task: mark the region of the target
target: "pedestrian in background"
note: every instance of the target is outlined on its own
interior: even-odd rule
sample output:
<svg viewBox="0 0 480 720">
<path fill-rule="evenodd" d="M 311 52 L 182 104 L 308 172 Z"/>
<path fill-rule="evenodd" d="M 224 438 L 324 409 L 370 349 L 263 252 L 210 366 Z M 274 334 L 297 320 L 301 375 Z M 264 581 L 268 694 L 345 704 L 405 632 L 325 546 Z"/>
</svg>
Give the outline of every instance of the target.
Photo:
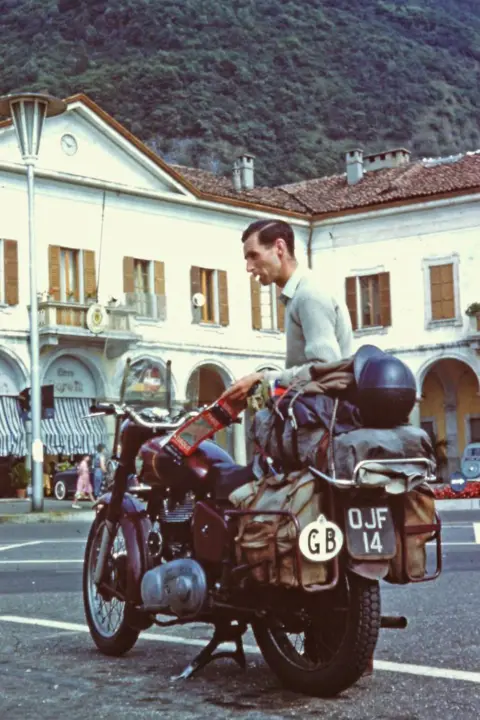
<svg viewBox="0 0 480 720">
<path fill-rule="evenodd" d="M 93 462 L 94 480 L 94 494 L 97 499 L 100 496 L 106 472 L 106 468 L 105 445 L 99 444 L 97 447 L 97 451 L 94 456 Z"/>
<path fill-rule="evenodd" d="M 83 456 L 77 467 L 77 486 L 74 501 L 71 506 L 76 509 L 81 509 L 81 505 L 77 502 L 83 495 L 88 495 L 92 503 L 94 502 L 93 491 L 90 479 L 90 474 L 89 463 L 90 457 L 88 454 Z"/>
</svg>

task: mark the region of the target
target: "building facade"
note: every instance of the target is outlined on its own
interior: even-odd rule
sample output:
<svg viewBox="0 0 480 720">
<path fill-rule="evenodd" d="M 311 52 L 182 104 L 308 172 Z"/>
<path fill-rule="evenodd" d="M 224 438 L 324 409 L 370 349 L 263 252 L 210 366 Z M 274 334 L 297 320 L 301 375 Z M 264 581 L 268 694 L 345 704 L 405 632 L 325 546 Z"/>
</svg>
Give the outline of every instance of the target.
<svg viewBox="0 0 480 720">
<path fill-rule="evenodd" d="M 255 188 L 252 155 L 236 159 L 233 180 L 199 170 L 168 165 L 82 94 L 68 100 L 68 112 L 45 123 L 36 181 L 36 234 L 42 381 L 55 389 L 55 419 L 42 421 L 46 452 L 52 456 L 87 451 L 99 439 L 111 440 L 112 428 L 97 422 L 89 426 L 79 419 L 93 399 L 118 399 L 127 356 L 135 369 L 133 391 L 165 389 L 167 366 L 171 367 L 173 393 L 177 402 L 211 402 L 233 380 L 256 369 L 283 367 L 284 352 L 283 317 L 275 289 L 261 288 L 246 275 L 240 236 L 252 219 L 285 218 L 294 228 L 300 265 L 311 267 L 321 282 L 345 297 L 352 317 L 356 347 L 369 342 L 398 355 L 410 366 L 417 380 L 418 402 L 411 421 L 421 423 L 434 439 L 446 441 L 449 472 L 457 468 L 466 443 L 480 440 L 480 329 L 478 317 L 465 315 L 467 308 L 480 300 L 477 277 L 480 270 L 480 154 L 473 154 L 442 160 L 411 163 L 405 148 L 366 158 L 359 149 L 347 154 L 345 174 L 274 188 Z M 14 399 L 29 382 L 28 319 L 28 225 L 25 175 L 11 125 L 0 125 L 0 415 L 0 453 L 24 455 L 26 439 Z M 241 462 L 246 458 L 245 427 L 237 425 L 217 438 Z M 86 320 L 91 304 L 98 302 L 107 308 L 103 333 L 92 334 Z M 207 300 L 201 307 L 196 301 L 200 293 Z"/>
</svg>

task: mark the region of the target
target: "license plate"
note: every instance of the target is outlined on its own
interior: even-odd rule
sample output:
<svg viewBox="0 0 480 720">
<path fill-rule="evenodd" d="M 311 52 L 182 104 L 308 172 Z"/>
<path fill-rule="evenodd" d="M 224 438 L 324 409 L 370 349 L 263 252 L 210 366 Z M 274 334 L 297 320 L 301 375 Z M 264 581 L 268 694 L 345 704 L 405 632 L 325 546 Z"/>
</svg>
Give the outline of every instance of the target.
<svg viewBox="0 0 480 720">
<path fill-rule="evenodd" d="M 358 506 L 347 508 L 345 512 L 345 529 L 347 550 L 352 558 L 360 560 L 365 559 L 392 559 L 396 553 L 396 537 L 391 512 L 388 506 L 369 506 Z"/>
</svg>

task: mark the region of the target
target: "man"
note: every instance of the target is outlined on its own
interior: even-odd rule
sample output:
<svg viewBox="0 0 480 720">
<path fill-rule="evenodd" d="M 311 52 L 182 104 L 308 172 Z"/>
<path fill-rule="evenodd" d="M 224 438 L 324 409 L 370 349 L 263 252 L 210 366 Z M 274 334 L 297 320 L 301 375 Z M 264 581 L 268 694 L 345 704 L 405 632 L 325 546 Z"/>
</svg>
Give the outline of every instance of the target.
<svg viewBox="0 0 480 720">
<path fill-rule="evenodd" d="M 332 362 L 349 357 L 352 352 L 352 326 L 348 310 L 344 301 L 337 299 L 323 286 L 322 281 L 312 271 L 299 269 L 295 254 L 295 244 L 294 233 L 290 225 L 283 221 L 260 220 L 252 223 L 243 233 L 242 240 L 247 272 L 258 278 L 259 282 L 265 286 L 274 283 L 282 290 L 280 298 L 285 305 L 286 360 L 284 372 L 278 373 L 271 371 L 267 373 L 254 372 L 240 379 L 227 389 L 223 396 L 235 401 L 245 400 L 250 389 L 266 376 L 270 379 L 278 379 L 282 385 L 288 386 L 302 367 L 313 362 Z"/>
</svg>

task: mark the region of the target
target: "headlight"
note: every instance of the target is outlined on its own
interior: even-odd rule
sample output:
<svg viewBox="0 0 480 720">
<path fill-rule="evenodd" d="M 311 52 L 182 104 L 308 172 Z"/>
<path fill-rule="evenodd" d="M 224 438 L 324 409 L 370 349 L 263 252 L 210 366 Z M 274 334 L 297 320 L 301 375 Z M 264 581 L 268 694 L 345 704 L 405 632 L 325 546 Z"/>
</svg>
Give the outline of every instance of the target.
<svg viewBox="0 0 480 720">
<path fill-rule="evenodd" d="M 137 455 L 135 459 L 135 471 L 137 476 L 140 476 L 142 473 L 144 465 L 144 461 L 142 456 L 138 455 Z"/>
</svg>

